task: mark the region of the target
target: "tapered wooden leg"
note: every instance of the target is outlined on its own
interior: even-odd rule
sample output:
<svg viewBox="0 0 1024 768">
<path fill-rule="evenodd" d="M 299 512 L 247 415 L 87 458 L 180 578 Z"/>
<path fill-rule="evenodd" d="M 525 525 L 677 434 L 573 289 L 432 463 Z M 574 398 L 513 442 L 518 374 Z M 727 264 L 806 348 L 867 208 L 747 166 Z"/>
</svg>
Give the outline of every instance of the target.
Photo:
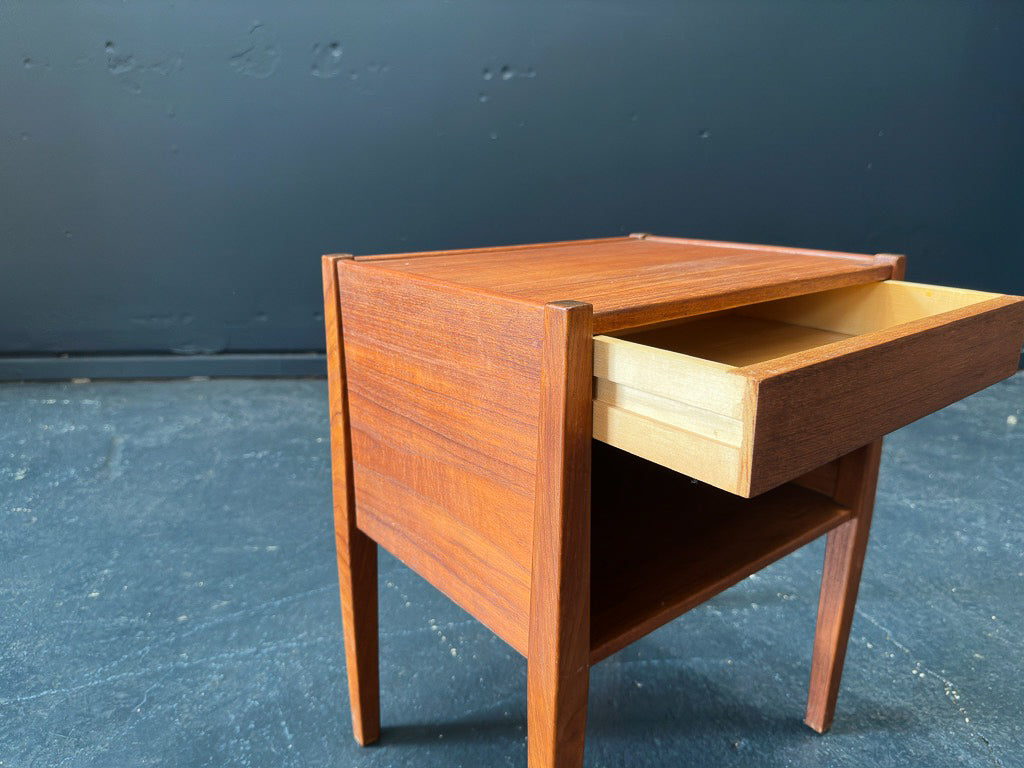
<svg viewBox="0 0 1024 768">
<path fill-rule="evenodd" d="M 878 440 L 840 459 L 835 499 L 854 512 L 853 518 L 828 533 L 812 658 L 810 682 L 805 723 L 819 733 L 825 732 L 832 724 L 868 539 L 877 482 L 882 441 Z"/>
<path fill-rule="evenodd" d="M 377 566 L 377 544 L 361 532 L 356 530 L 351 533 L 346 546 L 341 536 L 337 536 L 338 563 L 348 687 L 354 736 L 360 744 L 367 745 L 377 740 L 380 734 Z"/>
<path fill-rule="evenodd" d="M 589 669 L 585 667 L 568 669 L 563 665 L 549 674 L 538 669 L 546 667 L 550 663 L 530 660 L 529 664 L 528 703 L 528 768 L 580 768 L 583 764 L 587 701 L 589 682 Z"/>
<path fill-rule="evenodd" d="M 545 332 L 542 368 L 538 471 L 534 526 L 528 659 L 528 742 L 529 768 L 578 768 L 582 767 L 589 679 L 590 625 L 590 455 L 592 407 L 591 394 L 592 306 L 575 302 L 559 302 L 545 306 Z"/>
<path fill-rule="evenodd" d="M 351 439 L 349 430 L 340 303 L 335 262 L 347 256 L 325 256 L 322 261 L 330 418 L 332 483 L 334 504 L 334 520 L 345 650 L 351 714 L 355 739 L 363 745 L 377 741 L 380 732 L 377 567 L 377 544 L 356 527 L 356 511 L 352 481 Z"/>
</svg>

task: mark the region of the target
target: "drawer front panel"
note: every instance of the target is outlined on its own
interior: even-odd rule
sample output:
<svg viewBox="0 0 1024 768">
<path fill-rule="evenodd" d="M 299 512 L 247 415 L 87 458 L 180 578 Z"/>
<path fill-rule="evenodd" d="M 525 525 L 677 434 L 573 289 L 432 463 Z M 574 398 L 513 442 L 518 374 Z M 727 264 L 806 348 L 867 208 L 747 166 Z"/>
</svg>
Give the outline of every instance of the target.
<svg viewBox="0 0 1024 768">
<path fill-rule="evenodd" d="M 837 347 L 861 347 L 839 355 L 806 355 L 787 363 L 788 370 L 773 373 L 757 383 L 757 407 L 751 444 L 751 495 L 776 486 L 1014 374 L 1017 367 L 1024 328 L 1024 303 L 1000 298 L 898 327 L 900 331 L 885 341 L 873 335 L 853 339 Z"/>
</svg>

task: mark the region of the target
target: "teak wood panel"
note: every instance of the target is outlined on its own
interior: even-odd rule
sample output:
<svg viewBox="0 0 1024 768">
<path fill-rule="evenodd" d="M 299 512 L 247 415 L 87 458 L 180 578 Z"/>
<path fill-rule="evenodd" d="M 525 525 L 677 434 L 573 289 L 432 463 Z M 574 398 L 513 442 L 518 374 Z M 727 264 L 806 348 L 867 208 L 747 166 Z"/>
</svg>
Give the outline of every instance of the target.
<svg viewBox="0 0 1024 768">
<path fill-rule="evenodd" d="M 757 426 L 749 465 L 760 469 L 751 483 L 751 494 L 769 488 L 876 439 L 1014 374 L 1017 369 L 1024 330 L 1024 301 L 1006 296 L 912 322 L 882 332 L 853 338 L 837 346 L 844 346 L 842 354 L 829 354 L 822 347 L 765 364 L 749 372 L 757 382 Z"/>
<path fill-rule="evenodd" d="M 623 336 L 595 338 L 595 438 L 743 496 L 754 495 L 812 470 L 910 422 L 1014 373 L 1024 332 L 1024 301 L 1016 297 L 889 281 L 745 307 L 735 311 Z"/>
<path fill-rule="evenodd" d="M 336 262 L 352 257 L 336 255 L 322 257 L 322 269 L 329 400 L 334 526 L 350 707 L 354 736 L 359 743 L 365 745 L 376 741 L 380 734 L 377 568 L 377 545 L 356 526 L 349 419 L 345 380 L 346 371 L 336 270 Z"/>
<path fill-rule="evenodd" d="M 367 257 L 360 263 L 375 270 L 390 271 L 469 287 L 485 294 L 512 297 L 539 304 L 571 299 L 594 305 L 594 332 L 601 334 L 773 299 L 893 278 L 901 258 L 889 255 L 874 256 L 778 247 L 642 236 L 513 247 L 417 253 L 385 257 Z"/>
<path fill-rule="evenodd" d="M 544 308 L 511 299 L 486 297 L 459 287 L 373 269 L 351 261 L 338 262 L 346 360 L 357 526 L 520 651 L 527 653 L 533 526 L 538 448 L 538 417 Z"/>
<path fill-rule="evenodd" d="M 559 302 L 546 306 L 540 396 L 536 500 L 533 530 L 533 549 L 528 656 L 528 751 L 530 768 L 555 768 L 582 765 L 589 679 L 591 600 L 591 453 L 592 307 L 578 302 Z"/>
</svg>

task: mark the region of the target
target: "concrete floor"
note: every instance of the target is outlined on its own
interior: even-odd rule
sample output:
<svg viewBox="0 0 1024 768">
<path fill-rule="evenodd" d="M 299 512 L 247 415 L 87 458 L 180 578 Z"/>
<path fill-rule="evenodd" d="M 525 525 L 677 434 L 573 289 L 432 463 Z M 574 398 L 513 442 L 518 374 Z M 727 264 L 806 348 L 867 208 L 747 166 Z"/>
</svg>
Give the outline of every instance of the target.
<svg viewBox="0 0 1024 768">
<path fill-rule="evenodd" d="M 382 741 L 370 749 L 356 747 L 349 729 L 330 513 L 325 382 L 317 380 L 207 381 L 5 385 L 0 395 L 0 766 L 525 766 L 525 661 L 390 556 L 381 556 Z M 1024 523 L 1024 376 L 1020 375 L 894 434 L 887 442 L 873 531 L 834 729 L 822 738 L 801 725 L 822 551 L 819 540 L 593 668 L 586 761 L 588 766 L 1024 766 Z"/>
</svg>

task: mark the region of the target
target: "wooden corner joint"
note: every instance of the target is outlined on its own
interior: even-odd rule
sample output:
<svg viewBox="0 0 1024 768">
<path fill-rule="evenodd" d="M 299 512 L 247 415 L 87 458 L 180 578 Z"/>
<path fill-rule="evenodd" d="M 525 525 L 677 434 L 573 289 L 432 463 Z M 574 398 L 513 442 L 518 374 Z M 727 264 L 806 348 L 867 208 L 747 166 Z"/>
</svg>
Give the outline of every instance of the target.
<svg viewBox="0 0 1024 768">
<path fill-rule="evenodd" d="M 575 300 L 560 300 L 558 301 L 549 302 L 544 306 L 555 308 L 569 310 L 585 307 L 589 307 L 592 308 L 592 305 L 588 303 Z"/>
<path fill-rule="evenodd" d="M 889 265 L 891 268 L 891 274 L 890 279 L 901 280 L 904 278 L 906 267 L 906 256 L 902 254 L 888 253 L 879 253 L 874 255 L 874 260 L 876 264 L 883 265 Z"/>
<path fill-rule="evenodd" d="M 322 256 L 322 260 L 327 261 L 334 261 L 343 260 L 354 259 L 354 255 L 349 253 L 335 253 L 331 254 L 325 254 Z"/>
</svg>

